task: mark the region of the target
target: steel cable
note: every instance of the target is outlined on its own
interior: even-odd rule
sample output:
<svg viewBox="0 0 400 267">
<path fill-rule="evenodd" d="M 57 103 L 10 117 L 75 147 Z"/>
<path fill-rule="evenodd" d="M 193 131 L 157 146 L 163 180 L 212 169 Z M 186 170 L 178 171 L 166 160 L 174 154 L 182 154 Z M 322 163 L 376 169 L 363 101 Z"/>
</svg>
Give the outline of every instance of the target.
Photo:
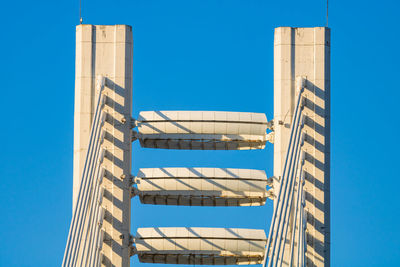
<svg viewBox="0 0 400 267">
<path fill-rule="evenodd" d="M 89 179 L 89 174 L 92 173 L 93 163 L 94 159 L 96 159 L 98 154 L 98 144 L 97 140 L 100 126 L 99 122 L 101 110 L 100 105 L 102 101 L 101 92 L 103 88 L 101 87 L 96 107 L 95 114 L 90 132 L 89 145 L 85 162 L 82 178 L 80 182 L 78 197 L 75 204 L 75 208 L 71 222 L 66 249 L 65 250 L 62 266 L 74 266 L 79 257 L 78 255 L 79 251 L 78 248 L 81 240 L 83 227 L 82 224 L 86 219 L 85 213 L 86 213 L 88 198 L 90 193 L 88 189 L 91 187 L 91 179 Z"/>
<path fill-rule="evenodd" d="M 265 253 L 263 266 L 271 266 L 272 261 L 271 258 L 268 262 L 268 257 L 270 253 L 272 239 L 274 239 L 274 244 L 276 240 L 273 237 L 277 231 L 273 232 L 279 223 L 281 215 L 282 207 L 284 199 L 282 199 L 282 195 L 285 195 L 287 187 L 288 181 L 286 177 L 289 169 L 292 164 L 292 156 L 295 131 L 297 133 L 299 117 L 299 108 L 301 101 L 301 91 L 300 93 L 297 102 L 294 119 L 291 128 L 291 133 L 289 139 L 289 144 L 288 151 L 286 156 L 284 168 L 282 178 L 280 182 L 280 185 L 276 200 L 278 202 L 274 210 L 272 218 L 268 241 L 267 241 Z"/>
</svg>

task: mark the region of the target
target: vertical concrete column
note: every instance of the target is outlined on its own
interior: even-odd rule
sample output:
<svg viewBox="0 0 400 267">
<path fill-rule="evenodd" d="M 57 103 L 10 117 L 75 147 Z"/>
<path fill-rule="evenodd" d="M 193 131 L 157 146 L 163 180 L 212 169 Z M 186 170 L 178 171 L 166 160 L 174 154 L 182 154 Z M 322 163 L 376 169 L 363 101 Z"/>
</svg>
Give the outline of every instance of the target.
<svg viewBox="0 0 400 267">
<path fill-rule="evenodd" d="M 95 76 L 94 72 L 95 70 L 94 63 L 95 65 L 93 50 L 95 47 L 93 40 L 93 30 L 94 26 L 90 25 L 81 25 L 76 28 L 76 47 L 75 86 L 74 139 L 73 170 L 73 210 L 74 212 L 79 190 L 79 186 L 85 162 L 86 155 L 88 148 L 90 131 L 94 114 L 95 104 Z"/>
<path fill-rule="evenodd" d="M 295 101 L 297 96 L 295 87 L 296 77 L 304 76 L 307 80 L 305 93 L 306 105 L 304 111 L 306 117 L 304 130 L 306 137 L 303 149 L 306 153 L 306 159 L 304 167 L 306 176 L 305 190 L 306 194 L 307 229 L 306 236 L 307 241 L 306 266 L 330 266 L 330 29 L 325 27 L 305 28 L 280 27 L 275 29 L 274 48 L 274 123 L 275 133 L 274 156 L 274 176 L 281 177 L 287 152 L 291 125 L 293 118 Z M 292 234 L 288 233 L 287 243 L 288 245 Z M 275 188 L 278 188 L 279 181 L 275 180 Z M 290 255 L 286 251 L 284 255 Z"/>
<path fill-rule="evenodd" d="M 99 74 L 105 77 L 105 86 L 106 104 L 103 111 L 107 113 L 107 119 L 103 127 L 106 131 L 105 140 L 101 146 L 106 150 L 103 165 L 106 170 L 101 187 L 104 187 L 104 195 L 102 205 L 106 210 L 103 224 L 104 240 L 101 253 L 103 255 L 102 266 L 129 266 L 130 256 L 130 183 L 129 179 L 131 171 L 131 136 L 130 121 L 132 109 L 132 70 L 133 48 L 132 30 L 130 26 L 124 25 L 79 25 L 76 29 L 76 73 L 75 96 L 74 142 L 73 205 L 74 209 L 78 193 L 80 181 L 85 162 L 91 125 L 94 114 L 95 104 L 98 94 L 95 89 L 95 79 Z"/>
</svg>

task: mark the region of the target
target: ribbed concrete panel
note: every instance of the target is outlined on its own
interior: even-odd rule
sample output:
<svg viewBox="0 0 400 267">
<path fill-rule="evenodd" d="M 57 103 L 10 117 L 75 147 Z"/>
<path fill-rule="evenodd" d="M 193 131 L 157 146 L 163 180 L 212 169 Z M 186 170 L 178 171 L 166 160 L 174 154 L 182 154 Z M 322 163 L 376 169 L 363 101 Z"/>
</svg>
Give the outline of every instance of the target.
<svg viewBox="0 0 400 267">
<path fill-rule="evenodd" d="M 264 205 L 267 197 L 271 196 L 267 189 L 268 180 L 264 171 L 260 170 L 244 169 L 218 168 L 144 168 L 139 170 L 138 174 L 135 180 L 141 202 L 145 204 L 172 205 L 195 206 L 257 206 Z"/>
<path fill-rule="evenodd" d="M 253 149 L 262 149 L 265 147 L 266 139 L 267 119 L 265 114 L 259 113 L 231 112 L 201 111 L 148 111 L 144 112 L 140 112 L 138 119 L 138 128 L 139 132 L 138 137 L 142 146 L 152 148 L 177 149 L 210 150 L 230 150 Z"/>
<path fill-rule="evenodd" d="M 188 227 L 186 228 L 139 228 L 136 235 L 135 240 L 136 253 L 137 253 L 141 262 L 152 263 L 187 264 L 202 265 L 258 264 L 262 263 L 265 248 L 266 238 L 264 230 L 221 228 L 206 228 Z"/>
</svg>

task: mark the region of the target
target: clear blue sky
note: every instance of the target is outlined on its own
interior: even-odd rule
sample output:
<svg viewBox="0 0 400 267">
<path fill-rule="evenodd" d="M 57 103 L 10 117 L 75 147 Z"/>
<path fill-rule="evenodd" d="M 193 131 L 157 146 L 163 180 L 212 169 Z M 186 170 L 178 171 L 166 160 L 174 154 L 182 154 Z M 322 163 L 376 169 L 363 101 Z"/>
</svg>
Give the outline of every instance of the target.
<svg viewBox="0 0 400 267">
<path fill-rule="evenodd" d="M 78 1 L 22 1 L 2 1 L 0 59 L 2 113 L 0 167 L 1 186 L 0 253 L 0 266 L 60 266 L 71 218 L 75 39 L 75 26 L 78 22 Z M 332 266 L 400 266 L 399 157 L 399 109 L 400 88 L 399 51 L 400 35 L 398 23 L 400 5 L 398 1 L 347 1 L 331 0 L 329 25 L 332 29 L 332 144 L 331 199 Z M 126 1 L 83 0 L 84 24 L 131 24 L 134 32 L 134 117 L 141 110 L 218 110 L 264 112 L 271 118 L 273 109 L 273 30 L 279 26 L 325 26 L 325 1 L 209 0 L 138 0 Z M 141 206 L 136 198 L 132 203 L 132 233 L 138 226 L 202 226 L 260 228 L 268 229 L 272 211 L 270 201 L 265 208 L 198 208 Z M 134 143 L 134 175 L 140 167 L 197 166 L 249 168 L 265 169 L 268 175 L 272 175 L 272 144 L 262 151 L 225 152 L 145 150 Z M 144 266 L 133 257 L 134 266 Z"/>
</svg>

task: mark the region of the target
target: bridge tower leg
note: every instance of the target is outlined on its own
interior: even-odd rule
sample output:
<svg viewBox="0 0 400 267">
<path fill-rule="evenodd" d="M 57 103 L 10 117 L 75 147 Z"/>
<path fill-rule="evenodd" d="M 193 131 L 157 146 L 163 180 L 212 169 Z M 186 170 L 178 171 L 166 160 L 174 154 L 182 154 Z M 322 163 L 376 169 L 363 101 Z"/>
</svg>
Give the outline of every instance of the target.
<svg viewBox="0 0 400 267">
<path fill-rule="evenodd" d="M 107 119 L 103 127 L 106 133 L 102 146 L 105 152 L 105 156 L 102 165 L 105 169 L 105 176 L 102 180 L 102 186 L 105 190 L 102 205 L 105 210 L 104 221 L 102 226 L 104 233 L 104 240 L 101 246 L 102 266 L 129 266 L 130 256 L 130 183 L 129 179 L 131 172 L 131 135 L 130 122 L 132 107 L 132 69 L 133 47 L 132 30 L 130 26 L 124 25 L 78 25 L 76 29 L 76 67 L 75 90 L 74 147 L 73 194 L 73 208 L 74 210 L 79 190 L 79 185 L 83 170 L 88 147 L 90 130 L 95 110 L 95 102 L 98 96 L 96 89 L 96 77 L 100 75 L 105 77 L 105 84 L 104 93 L 106 97 L 106 102 L 104 110 Z"/>
<path fill-rule="evenodd" d="M 305 187 L 307 221 L 306 238 L 307 242 L 306 251 L 306 266 L 330 266 L 330 29 L 325 27 L 303 28 L 280 27 L 275 29 L 274 46 L 274 127 L 275 131 L 274 150 L 274 177 L 281 177 L 288 147 L 290 131 L 296 99 L 296 78 L 302 76 L 307 80 L 304 94 L 306 99 L 304 111 L 305 115 L 305 126 L 303 130 L 306 134 L 304 149 L 306 157 L 304 168 L 305 172 Z M 290 255 L 289 249 L 291 235 L 289 231 L 286 241 L 285 257 Z M 278 188 L 279 180 L 275 180 L 274 188 Z"/>
</svg>

